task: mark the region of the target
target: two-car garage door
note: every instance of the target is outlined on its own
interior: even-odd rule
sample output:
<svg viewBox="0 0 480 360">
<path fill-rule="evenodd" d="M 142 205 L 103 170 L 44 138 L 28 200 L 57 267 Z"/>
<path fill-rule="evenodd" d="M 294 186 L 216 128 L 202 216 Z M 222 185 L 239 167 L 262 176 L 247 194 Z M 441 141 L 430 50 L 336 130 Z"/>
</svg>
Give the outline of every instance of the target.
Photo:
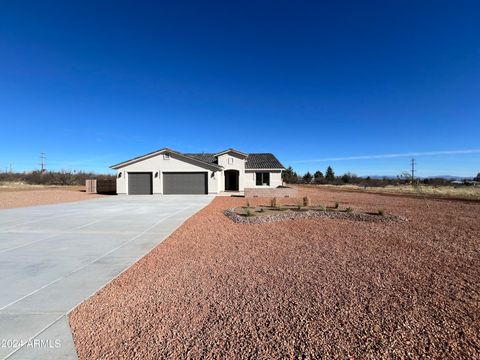
<svg viewBox="0 0 480 360">
<path fill-rule="evenodd" d="M 207 179 L 207 172 L 165 172 L 163 175 L 163 194 L 208 194 Z M 133 195 L 136 194 L 152 194 L 153 190 L 152 173 L 142 172 L 130 172 L 128 175 L 128 193 Z"/>
</svg>

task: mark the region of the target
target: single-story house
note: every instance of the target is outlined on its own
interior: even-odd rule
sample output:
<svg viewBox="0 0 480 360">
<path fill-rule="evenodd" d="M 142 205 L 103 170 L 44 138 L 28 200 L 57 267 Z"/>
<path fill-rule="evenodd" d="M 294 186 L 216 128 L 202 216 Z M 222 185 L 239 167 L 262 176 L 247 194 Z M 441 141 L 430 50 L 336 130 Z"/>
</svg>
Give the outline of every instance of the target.
<svg viewBox="0 0 480 360">
<path fill-rule="evenodd" d="M 215 194 L 226 191 L 242 191 L 246 188 L 275 188 L 282 185 L 281 173 L 285 168 L 272 153 L 244 153 L 234 149 L 230 149 L 215 153 L 183 153 L 165 148 L 110 166 L 117 171 L 117 194 Z"/>
</svg>

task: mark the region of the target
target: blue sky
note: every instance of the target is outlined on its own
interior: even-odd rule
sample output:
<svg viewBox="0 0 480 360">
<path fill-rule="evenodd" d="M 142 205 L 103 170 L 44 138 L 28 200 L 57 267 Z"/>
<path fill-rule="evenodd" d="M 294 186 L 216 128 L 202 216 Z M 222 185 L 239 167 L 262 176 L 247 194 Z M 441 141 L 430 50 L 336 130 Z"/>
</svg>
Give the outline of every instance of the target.
<svg viewBox="0 0 480 360">
<path fill-rule="evenodd" d="M 338 174 L 348 171 L 361 175 L 396 175 L 409 168 L 410 154 L 415 152 L 420 176 L 450 174 L 470 177 L 480 171 L 480 2 L 476 1 L 244 1 L 238 2 L 130 1 L 0 1 L 0 169 L 12 164 L 14 171 L 38 168 L 40 151 L 46 152 L 48 168 L 106 172 L 111 164 L 163 147 L 169 147 L 184 152 L 215 152 L 232 146 L 246 152 L 274 152 L 286 166 L 291 165 L 300 173 L 326 168 L 330 163 Z"/>
</svg>

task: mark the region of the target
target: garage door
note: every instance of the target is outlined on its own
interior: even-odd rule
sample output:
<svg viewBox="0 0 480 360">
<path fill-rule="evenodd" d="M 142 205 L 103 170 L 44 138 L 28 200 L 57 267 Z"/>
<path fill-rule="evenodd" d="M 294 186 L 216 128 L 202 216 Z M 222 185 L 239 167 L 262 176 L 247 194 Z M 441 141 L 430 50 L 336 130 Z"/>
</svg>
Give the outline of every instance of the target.
<svg viewBox="0 0 480 360">
<path fill-rule="evenodd" d="M 139 195 L 152 194 L 152 173 L 128 173 L 128 193 L 131 195 Z"/>
<path fill-rule="evenodd" d="M 194 173 L 168 172 L 170 173 L 163 173 L 163 194 L 208 194 L 207 181 L 207 173 L 204 172 Z"/>
</svg>

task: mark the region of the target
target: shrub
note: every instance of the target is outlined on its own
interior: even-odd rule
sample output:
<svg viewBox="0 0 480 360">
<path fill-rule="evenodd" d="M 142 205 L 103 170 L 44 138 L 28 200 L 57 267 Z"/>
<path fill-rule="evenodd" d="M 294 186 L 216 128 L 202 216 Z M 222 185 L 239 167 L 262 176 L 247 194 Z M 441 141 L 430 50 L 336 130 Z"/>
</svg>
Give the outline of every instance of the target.
<svg viewBox="0 0 480 360">
<path fill-rule="evenodd" d="M 344 210 L 349 213 L 353 212 L 353 209 L 350 207 L 348 207 Z"/>
<path fill-rule="evenodd" d="M 385 212 L 384 209 L 380 208 L 382 209 L 378 209 L 378 215 L 383 216 L 384 216 Z"/>
<path fill-rule="evenodd" d="M 264 213 L 265 211 L 265 210 L 262 206 L 259 211 L 259 212 Z"/>
<path fill-rule="evenodd" d="M 250 201 L 248 199 L 246 202 L 246 207 L 249 208 L 251 207 Z"/>
<path fill-rule="evenodd" d="M 340 204 L 338 203 L 340 202 L 335 202 L 334 208 L 337 209 L 338 209 Z"/>
<path fill-rule="evenodd" d="M 304 196 L 306 197 L 303 197 L 303 206 L 305 206 L 306 207 L 311 205 L 311 201 L 309 197 L 308 196 Z"/>
<path fill-rule="evenodd" d="M 326 207 L 322 205 L 319 205 L 319 210 L 322 211 L 326 211 Z"/>
<path fill-rule="evenodd" d="M 297 205 L 297 210 L 300 211 L 302 209 L 302 205 L 300 204 Z"/>
<path fill-rule="evenodd" d="M 248 208 L 246 211 L 246 216 L 249 217 L 253 216 L 253 215 L 252 211 Z"/>
<path fill-rule="evenodd" d="M 276 197 L 274 197 L 271 201 L 271 207 L 273 208 L 277 208 L 278 206 L 278 201 Z"/>
</svg>

